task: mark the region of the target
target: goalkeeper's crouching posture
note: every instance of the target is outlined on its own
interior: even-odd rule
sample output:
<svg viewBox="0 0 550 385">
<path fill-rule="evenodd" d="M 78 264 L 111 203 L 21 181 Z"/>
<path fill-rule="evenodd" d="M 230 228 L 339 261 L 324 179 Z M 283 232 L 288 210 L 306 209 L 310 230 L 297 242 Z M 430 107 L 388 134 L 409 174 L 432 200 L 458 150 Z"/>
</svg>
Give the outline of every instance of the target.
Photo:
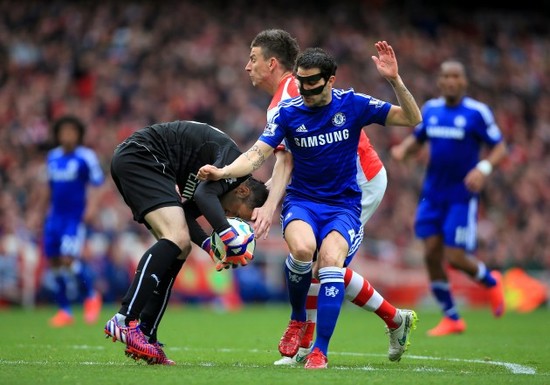
<svg viewBox="0 0 550 385">
<path fill-rule="evenodd" d="M 142 359 L 151 364 L 173 365 L 175 362 L 167 358 L 157 338 L 158 326 L 165 311 L 174 281 L 191 250 L 191 242 L 200 246 L 207 252 L 211 253 L 209 236 L 195 220 L 202 215 L 222 239 L 227 249 L 227 257 L 215 267 L 219 270 L 236 265 L 246 265 L 254 256 L 248 252 L 242 252 L 254 237 L 241 235 L 228 223 L 227 216 L 236 216 L 250 221 L 254 209 L 263 205 L 267 198 L 268 192 L 264 184 L 248 175 L 240 178 L 226 179 L 218 181 L 200 182 L 196 177 L 199 168 L 207 163 L 222 166 L 235 160 L 241 153 L 235 142 L 226 134 L 216 128 L 203 123 L 188 121 L 175 121 L 152 125 L 137 131 L 116 147 L 111 162 L 111 175 L 125 202 L 132 211 L 134 220 L 145 225 L 157 240 L 141 257 L 132 282 L 122 301 L 119 311 L 106 323 L 104 331 L 107 336 L 126 344 L 126 354 L 135 359 Z"/>
</svg>

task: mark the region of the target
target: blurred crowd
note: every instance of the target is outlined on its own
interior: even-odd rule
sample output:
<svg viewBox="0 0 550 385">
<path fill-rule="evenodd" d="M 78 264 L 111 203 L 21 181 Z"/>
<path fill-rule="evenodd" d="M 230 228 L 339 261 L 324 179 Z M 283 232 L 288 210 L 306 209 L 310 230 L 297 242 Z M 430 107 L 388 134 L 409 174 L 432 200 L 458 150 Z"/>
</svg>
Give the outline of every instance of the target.
<svg viewBox="0 0 550 385">
<path fill-rule="evenodd" d="M 392 89 L 378 74 L 371 58 L 376 40 L 387 40 L 396 50 L 400 73 L 419 104 L 437 95 L 436 78 L 439 64 L 447 58 L 457 58 L 465 63 L 470 81 L 469 94 L 490 105 L 510 148 L 509 158 L 493 173 L 482 197 L 479 228 L 479 255 L 490 267 L 504 269 L 515 265 L 534 270 L 550 270 L 550 25 L 550 16 L 546 12 L 488 9 L 462 11 L 451 6 L 433 9 L 420 7 L 413 1 L 280 1 L 272 2 L 238 1 L 87 2 L 2 0 L 0 10 L 0 266 L 6 264 L 6 256 L 40 240 L 40 229 L 33 220 L 33 193 L 42 174 L 45 151 L 51 146 L 50 121 L 67 112 L 81 117 L 87 124 L 86 144 L 96 150 L 107 174 L 113 148 L 133 131 L 151 123 L 184 119 L 207 122 L 229 133 L 244 151 L 255 141 L 265 125 L 265 114 L 270 98 L 252 86 L 244 68 L 248 60 L 250 40 L 265 28 L 284 28 L 297 38 L 301 47 L 320 46 L 332 53 L 339 63 L 336 86 L 360 91 L 396 103 Z M 426 152 L 402 165 L 392 162 L 387 150 L 410 132 L 401 128 L 371 126 L 366 130 L 388 169 L 389 183 L 385 199 L 366 229 L 367 237 L 360 256 L 399 266 L 419 266 L 423 260 L 412 229 L 417 198 L 426 160 Z M 101 212 L 91 225 L 91 235 L 85 252 L 115 274 L 123 274 L 128 256 L 138 257 L 151 238 L 133 221 L 109 177 Z M 271 170 L 269 162 L 255 176 L 267 181 Z M 277 216 L 270 237 L 281 237 Z"/>
</svg>

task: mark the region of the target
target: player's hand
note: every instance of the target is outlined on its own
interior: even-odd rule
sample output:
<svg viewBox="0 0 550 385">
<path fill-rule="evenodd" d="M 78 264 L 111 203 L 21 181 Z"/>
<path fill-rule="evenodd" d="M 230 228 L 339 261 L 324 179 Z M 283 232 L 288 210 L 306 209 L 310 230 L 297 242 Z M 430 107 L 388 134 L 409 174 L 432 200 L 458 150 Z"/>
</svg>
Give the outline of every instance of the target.
<svg viewBox="0 0 550 385">
<path fill-rule="evenodd" d="M 372 55 L 372 59 L 376 65 L 377 69 L 381 76 L 387 79 L 392 79 L 397 78 L 398 74 L 398 67 L 396 58 L 395 53 L 391 45 L 390 45 L 385 41 L 379 41 L 374 45 L 378 53 L 378 57 Z"/>
<path fill-rule="evenodd" d="M 223 169 L 219 169 L 218 167 L 211 165 L 203 165 L 199 170 L 197 174 L 197 178 L 200 180 L 210 180 L 215 181 L 223 178 Z"/>
<path fill-rule="evenodd" d="M 392 158 L 397 161 L 403 161 L 405 158 L 405 151 L 404 147 L 399 145 L 396 145 L 390 148 L 390 153 Z"/>
<path fill-rule="evenodd" d="M 214 263 L 216 263 L 216 270 L 219 271 L 226 269 L 233 268 L 237 268 L 238 266 L 237 264 L 225 263 L 225 264 L 219 261 L 215 256 L 212 249 L 211 244 L 211 238 L 209 237 L 202 243 L 201 248 L 205 251 L 206 251 Z"/>
<path fill-rule="evenodd" d="M 212 238 L 208 237 L 203 242 L 201 246 L 202 249 L 208 253 L 208 254 L 214 263 L 218 262 L 219 261 L 215 258 L 214 253 L 211 246 L 211 239 Z"/>
<path fill-rule="evenodd" d="M 251 218 L 253 225 L 254 233 L 257 239 L 262 238 L 266 239 L 269 233 L 272 223 L 274 208 L 268 207 L 264 206 L 255 208 L 252 213 Z"/>
<path fill-rule="evenodd" d="M 482 189 L 485 183 L 486 177 L 481 171 L 476 168 L 472 169 L 466 176 L 464 182 L 468 190 L 475 193 L 479 193 Z"/>
</svg>

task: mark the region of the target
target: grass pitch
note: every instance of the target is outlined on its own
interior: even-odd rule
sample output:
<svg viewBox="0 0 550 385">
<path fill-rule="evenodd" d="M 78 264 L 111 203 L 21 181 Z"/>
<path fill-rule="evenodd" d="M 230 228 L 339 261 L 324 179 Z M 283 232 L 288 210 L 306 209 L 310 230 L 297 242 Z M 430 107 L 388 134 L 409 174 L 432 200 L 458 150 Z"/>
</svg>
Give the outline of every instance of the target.
<svg viewBox="0 0 550 385">
<path fill-rule="evenodd" d="M 508 313 L 502 319 L 494 320 L 488 310 L 462 310 L 468 327 L 463 335 L 435 338 L 426 337 L 425 332 L 439 321 L 440 315 L 436 310 L 416 309 L 420 319 L 417 329 L 412 334 L 410 348 L 399 363 L 389 362 L 386 355 L 388 342 L 382 321 L 375 316 L 348 304 L 344 305 L 330 348 L 328 370 L 307 371 L 300 367 L 277 367 L 272 363 L 279 358 L 277 343 L 288 321 L 289 306 L 248 306 L 239 312 L 225 313 L 211 308 L 172 304 L 165 315 L 159 337 L 166 345 L 165 352 L 178 363 L 173 367 L 151 366 L 133 361 L 124 355 L 124 345 L 104 338 L 103 325 L 117 309 L 113 306 L 104 308 L 101 322 L 94 326 L 85 325 L 79 312 L 75 325 L 61 329 L 50 328 L 46 322 L 56 309 L 45 307 L 30 311 L 14 308 L 0 311 L 4 331 L 0 343 L 0 384 L 10 385 L 29 384 L 69 384 L 73 385 L 102 384 L 296 384 L 303 385 L 339 384 L 384 384 L 422 385 L 431 384 L 463 385 L 508 384 L 550 384 L 550 338 L 546 332 L 550 317 L 549 309 L 541 309 L 529 314 Z"/>
</svg>

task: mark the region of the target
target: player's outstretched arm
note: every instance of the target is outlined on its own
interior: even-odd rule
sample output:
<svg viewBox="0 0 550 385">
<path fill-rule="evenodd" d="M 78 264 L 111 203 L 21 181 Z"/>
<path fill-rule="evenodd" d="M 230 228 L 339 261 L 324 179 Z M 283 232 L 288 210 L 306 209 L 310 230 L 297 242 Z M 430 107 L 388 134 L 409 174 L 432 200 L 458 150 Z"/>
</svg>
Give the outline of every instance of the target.
<svg viewBox="0 0 550 385">
<path fill-rule="evenodd" d="M 406 126 L 414 126 L 420 123 L 422 120 L 421 112 L 413 96 L 406 87 L 398 72 L 398 66 L 396 56 L 392 46 L 385 41 L 380 41 L 374 44 L 377 50 L 378 56 L 372 56 L 372 59 L 376 65 L 377 69 L 381 76 L 387 80 L 393 88 L 400 106 L 392 106 L 385 122 L 386 125 Z"/>
<path fill-rule="evenodd" d="M 258 169 L 273 152 L 273 148 L 261 141 L 257 141 L 251 148 L 237 158 L 235 161 L 221 169 L 212 165 L 205 165 L 200 168 L 197 176 L 199 180 L 216 180 L 241 177 L 249 174 Z"/>
</svg>

